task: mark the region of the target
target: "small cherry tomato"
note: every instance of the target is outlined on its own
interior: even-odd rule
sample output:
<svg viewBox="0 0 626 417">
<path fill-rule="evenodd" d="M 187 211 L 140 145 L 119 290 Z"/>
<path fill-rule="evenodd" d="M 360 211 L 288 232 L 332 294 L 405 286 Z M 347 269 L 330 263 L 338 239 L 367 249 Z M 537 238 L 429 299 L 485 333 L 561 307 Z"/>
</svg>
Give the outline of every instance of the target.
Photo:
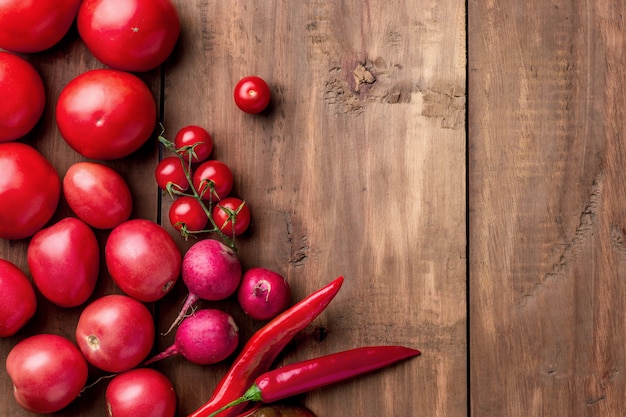
<svg viewBox="0 0 626 417">
<path fill-rule="evenodd" d="M 208 218 L 200 203 L 194 198 L 190 196 L 180 196 L 171 204 L 169 211 L 169 219 L 172 226 L 177 230 L 181 231 L 184 225 L 187 231 L 196 232 L 204 229 L 208 222 Z"/>
<path fill-rule="evenodd" d="M 124 178 L 114 169 L 99 163 L 85 161 L 76 163 L 69 167 L 63 180 L 63 192 L 69 206 L 80 219 L 91 226 L 98 229 L 111 229 L 125 221 L 130 217 L 133 205 L 131 192 Z"/>
<path fill-rule="evenodd" d="M 203 199 L 207 201 L 217 201 L 228 196 L 233 187 L 234 180 L 232 172 L 226 164 L 217 160 L 208 160 L 196 168 L 193 177 L 193 183 L 194 187 Z M 213 190 L 211 190 L 211 184 L 213 184 Z"/>
<path fill-rule="evenodd" d="M 99 369 L 109 372 L 116 373 L 127 371 L 137 366 L 145 359 L 152 349 L 155 332 L 154 321 L 150 312 L 144 304 L 128 296 L 116 294 L 101 297 L 87 305 L 80 314 L 76 328 L 76 339 L 78 346 L 88 362 Z"/>
<path fill-rule="evenodd" d="M 86 383 L 88 375 L 88 365 L 78 348 L 70 341 L 64 337 L 52 334 L 38 334 L 27 338 L 16 344 L 9 353 L 6 359 L 6 370 L 13 384 L 13 394 L 18 404 L 24 409 L 35 413 L 46 414 L 55 412 L 64 408 L 77 398 Z"/>
<path fill-rule="evenodd" d="M 181 272 L 182 256 L 175 242 L 168 232 L 157 223 L 144 219 L 131 219 L 121 224 L 112 230 L 105 244 L 105 260 L 109 273 L 119 288 L 128 295 L 143 302 L 151 302 L 159 300 L 172 289 Z"/>
<path fill-rule="evenodd" d="M 29 237 L 42 228 L 49 221 L 56 210 L 61 195 L 61 184 L 60 179 L 55 169 L 45 157 L 29 145 L 17 142 L 0 143 L 0 213 L 0 238 L 9 239 L 20 239 Z"/>
<path fill-rule="evenodd" d="M 237 106 L 246 113 L 255 114 L 262 112 L 269 104 L 271 97 L 269 86 L 262 78 L 255 76 L 246 76 L 237 83 L 234 89 L 234 99 Z"/>
<path fill-rule="evenodd" d="M 180 129 L 175 136 L 174 143 L 177 150 L 185 147 L 189 147 L 193 146 L 193 155 L 192 162 L 196 163 L 204 161 L 209 157 L 213 149 L 213 142 L 209 133 L 202 127 L 193 125 L 189 125 Z M 183 150 L 180 154 L 188 163 L 189 160 L 189 150 Z"/>
<path fill-rule="evenodd" d="M 155 170 L 155 178 L 158 185 L 162 190 L 167 190 L 168 183 L 171 183 L 173 188 L 178 191 L 186 191 L 190 186 L 185 174 L 185 169 L 182 164 L 182 162 L 177 156 L 170 156 L 172 157 L 167 157 L 159 161 Z"/>
<path fill-rule="evenodd" d="M 85 72 L 70 81 L 61 91 L 56 106 L 56 119 L 59 130 L 63 138 L 75 151 L 88 158 L 103 160 L 119 159 L 127 156 L 141 147 L 153 133 L 156 123 L 156 106 L 154 98 L 147 86 L 140 78 L 127 72 L 108 69 L 97 69 Z"/>
<path fill-rule="evenodd" d="M 114 417 L 174 417 L 176 410 L 176 395 L 173 385 L 165 375 L 151 368 L 138 368 L 120 374 L 114 377 L 107 386 L 105 395 L 107 411 L 107 416 Z"/>
<path fill-rule="evenodd" d="M 0 294 L 0 337 L 9 337 L 16 333 L 32 318 L 36 311 L 37 303 L 35 292 L 33 287 L 30 281 L 23 271 L 14 264 L 6 260 L 0 259 Z"/>
<path fill-rule="evenodd" d="M 221 200 L 213 209 L 213 218 L 218 228 L 224 233 L 229 236 L 238 236 L 244 233 L 249 227 L 251 219 L 251 213 L 248 204 L 240 199 L 235 197 L 228 197 Z"/>
<path fill-rule="evenodd" d="M 180 33 L 180 21 L 176 9 L 170 0 L 83 0 L 77 15 L 77 25 L 80 36 L 93 55 L 100 61 L 111 68 L 134 72 L 148 71 L 162 64 L 174 48 Z"/>
<path fill-rule="evenodd" d="M 0 6 L 0 48 L 10 51 L 22 53 L 31 53 L 43 51 L 58 43 L 68 31 L 76 16 L 81 0 L 2 0 Z"/>
<path fill-rule="evenodd" d="M 0 101 L 0 143 L 19 139 L 32 130 L 41 117 L 45 106 L 45 92 L 42 80 L 36 69 L 27 61 L 17 55 L 0 51 L 0 97 L 6 97 Z M 0 3 L 0 12 L 2 7 Z"/>
<path fill-rule="evenodd" d="M 47 228 L 41 230 L 34 235 L 29 243 L 27 254 L 28 265 L 36 287 L 46 299 L 61 307 L 76 307 L 86 302 L 93 292 L 98 278 L 100 262 L 100 250 L 96 236 L 89 226 L 78 218 L 67 217 Z"/>
</svg>

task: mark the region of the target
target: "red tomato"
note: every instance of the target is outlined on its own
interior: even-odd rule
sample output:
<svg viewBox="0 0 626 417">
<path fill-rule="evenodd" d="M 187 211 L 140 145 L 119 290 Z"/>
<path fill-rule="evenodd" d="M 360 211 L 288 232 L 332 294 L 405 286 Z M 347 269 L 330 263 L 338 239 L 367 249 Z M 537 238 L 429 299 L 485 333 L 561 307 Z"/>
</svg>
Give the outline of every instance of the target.
<svg viewBox="0 0 626 417">
<path fill-rule="evenodd" d="M 234 91 L 234 99 L 237 106 L 243 111 L 247 113 L 254 114 L 262 112 L 269 104 L 271 97 L 271 95 L 269 87 L 265 81 L 259 77 L 255 76 L 248 76 L 241 79 L 236 85 Z"/>
<path fill-rule="evenodd" d="M 147 357 L 153 346 L 155 331 L 153 318 L 150 312 L 144 304 L 128 296 L 116 294 L 112 294 L 97 299 L 88 305 L 80 314 L 76 329 L 76 338 L 78 346 L 89 363 L 98 368 L 107 372 L 117 373 L 129 370 L 137 366 Z"/>
<path fill-rule="evenodd" d="M 130 217 L 132 210 L 132 197 L 130 189 L 123 177 L 112 168 L 95 162 L 78 162 L 69 167 L 63 180 L 63 192 L 69 206 L 80 219 L 94 228 L 103 229 L 111 229 L 125 221 Z"/>
<path fill-rule="evenodd" d="M 0 4 L 0 48 L 14 52 L 27 53 L 39 52 L 49 48 L 59 42 L 68 31 L 76 16 L 81 0 L 2 0 Z"/>
<path fill-rule="evenodd" d="M 220 161 L 214 160 L 209 160 L 197 167 L 193 176 L 193 183 L 194 187 L 204 200 L 218 201 L 228 196 L 232 189 L 234 180 L 232 172 L 226 164 Z M 213 183 L 214 190 L 211 191 L 210 183 Z"/>
<path fill-rule="evenodd" d="M 53 413 L 66 407 L 77 397 L 87 381 L 88 373 L 88 366 L 82 354 L 72 342 L 61 336 L 50 334 L 39 334 L 25 339 L 15 345 L 6 358 L 6 370 L 14 386 L 13 393 L 18 404 L 26 410 L 42 414 Z"/>
<path fill-rule="evenodd" d="M 112 68 L 134 72 L 146 71 L 155 68 L 164 62 L 173 50 L 180 33 L 180 21 L 176 10 L 170 0 L 83 0 L 78 13 L 77 22 L 79 34 L 93 55 L 104 64 Z"/>
<path fill-rule="evenodd" d="M 155 176 L 158 186 L 163 190 L 167 190 L 168 183 L 172 183 L 175 187 L 173 188 L 179 191 L 186 191 L 190 186 L 185 174 L 185 170 L 180 159 L 175 156 L 170 157 L 166 157 L 159 162 L 155 170 Z"/>
<path fill-rule="evenodd" d="M 208 222 L 208 217 L 201 205 L 194 197 L 186 196 L 177 197 L 170 207 L 169 212 L 169 219 L 172 226 L 177 230 L 181 231 L 184 224 L 187 229 L 185 230 L 196 232 L 204 229 Z"/>
<path fill-rule="evenodd" d="M 59 201 L 61 190 L 61 185 L 59 177 L 55 169 L 47 159 L 33 148 L 25 144 L 16 142 L 0 143 L 0 202 L 0 238 L 9 239 L 20 239 L 29 237 L 42 228 L 49 221 L 56 210 Z"/>
<path fill-rule="evenodd" d="M 61 307 L 74 307 L 83 304 L 92 294 L 97 282 L 100 263 L 100 251 L 97 239 L 94 233 L 86 223 L 74 217 L 67 217 L 51 226 L 36 233 L 32 238 L 28 246 L 27 257 L 29 268 L 35 285 L 44 297 L 53 303 Z"/>
<path fill-rule="evenodd" d="M 178 131 L 175 137 L 174 142 L 176 149 L 193 146 L 194 155 L 192 159 L 193 163 L 201 162 L 207 159 L 213 150 L 213 142 L 211 136 L 204 128 L 194 125 L 190 125 L 182 128 Z M 180 153 L 185 161 L 189 162 L 189 150 L 185 150 Z"/>
<path fill-rule="evenodd" d="M 227 235 L 232 236 L 238 236 L 242 234 L 248 229 L 251 219 L 251 213 L 248 204 L 236 197 L 228 197 L 221 200 L 213 209 L 213 218 L 218 228 Z"/>
<path fill-rule="evenodd" d="M 156 105 L 153 95 L 144 82 L 136 76 L 126 72 L 107 69 L 98 69 L 85 72 L 69 82 L 61 92 L 56 105 L 56 121 L 62 137 L 75 151 L 88 158 L 106 160 L 122 158 L 137 150 L 153 133 L 156 122 Z"/>
<path fill-rule="evenodd" d="M 170 380 L 163 374 L 151 368 L 138 368 L 115 376 L 108 385 L 105 393 L 107 412 L 107 416 L 122 417 L 174 417 L 176 410 L 176 394 Z"/>
<path fill-rule="evenodd" d="M 35 292 L 30 281 L 20 268 L 8 261 L 0 259 L 0 294 L 0 337 L 7 337 L 15 334 L 32 318 L 36 311 L 37 303 Z"/>
<path fill-rule="evenodd" d="M 42 115 L 45 105 L 45 92 L 42 80 L 38 72 L 29 62 L 18 56 L 10 53 L 0 51 L 0 97 L 11 98 L 0 100 L 0 142 L 12 141 L 22 137 L 31 131 Z M 2 3 L 0 3 L 0 17 L 1 13 Z"/>
<path fill-rule="evenodd" d="M 105 256 L 107 268 L 113 279 L 120 289 L 130 296 L 144 302 L 151 302 L 159 300 L 171 290 L 180 275 L 182 260 L 182 255 L 173 239 L 165 229 L 156 223 L 143 219 L 133 219 L 125 222 L 113 229 L 109 236 L 105 245 Z"/>
</svg>

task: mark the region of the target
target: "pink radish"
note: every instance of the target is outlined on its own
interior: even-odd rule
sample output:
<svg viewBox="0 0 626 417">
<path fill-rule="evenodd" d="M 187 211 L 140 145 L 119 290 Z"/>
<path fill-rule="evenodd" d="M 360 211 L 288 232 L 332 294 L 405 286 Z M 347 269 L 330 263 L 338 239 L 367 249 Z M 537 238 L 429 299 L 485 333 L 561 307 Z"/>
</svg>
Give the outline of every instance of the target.
<svg viewBox="0 0 626 417">
<path fill-rule="evenodd" d="M 203 239 L 191 246 L 186 253 L 182 262 L 182 278 L 189 292 L 181 310 L 177 317 L 165 334 L 169 333 L 175 326 L 181 322 L 194 302 L 200 299 L 215 301 L 223 300 L 235 293 L 241 280 L 242 268 L 240 261 L 234 250 L 215 239 Z"/>
<path fill-rule="evenodd" d="M 291 299 L 290 287 L 284 277 L 273 271 L 263 268 L 252 268 L 243 275 L 242 281 L 237 294 L 238 301 L 245 313 L 255 320 L 268 320 L 273 318 L 283 311 L 289 306 Z"/>
<path fill-rule="evenodd" d="M 200 365 L 208 365 L 222 361 L 232 354 L 238 346 L 239 338 L 239 330 L 232 316 L 223 311 L 215 309 L 204 309 L 195 312 L 181 323 L 176 332 L 174 344 L 147 361 L 144 365 L 148 365 L 154 362 L 174 355 L 179 354 L 191 362 Z"/>
</svg>

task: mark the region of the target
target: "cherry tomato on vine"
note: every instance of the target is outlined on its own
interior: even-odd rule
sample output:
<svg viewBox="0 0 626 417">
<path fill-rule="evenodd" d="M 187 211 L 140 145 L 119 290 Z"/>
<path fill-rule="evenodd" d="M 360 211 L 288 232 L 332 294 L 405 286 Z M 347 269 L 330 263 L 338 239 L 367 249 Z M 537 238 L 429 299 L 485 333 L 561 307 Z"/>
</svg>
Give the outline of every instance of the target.
<svg viewBox="0 0 626 417">
<path fill-rule="evenodd" d="M 221 200 L 213 209 L 213 218 L 218 228 L 228 236 L 238 236 L 244 233 L 249 227 L 251 219 L 251 213 L 248 204 L 240 199 L 235 197 L 228 197 Z"/>
<path fill-rule="evenodd" d="M 237 83 L 234 89 L 234 99 L 237 106 L 246 113 L 255 114 L 262 112 L 269 104 L 271 96 L 270 90 L 268 84 L 261 78 L 257 76 L 246 76 Z"/>
<path fill-rule="evenodd" d="M 53 165 L 41 154 L 31 146 L 18 142 L 9 142 L 0 144 L 0 215 L 0 238 L 9 239 L 20 239 L 32 236 L 36 232 L 45 226 L 56 210 L 61 195 L 61 184 L 60 179 Z"/>
<path fill-rule="evenodd" d="M 0 97 L 4 97 L 0 102 L 0 142 L 12 141 L 22 137 L 32 130 L 42 115 L 45 105 L 45 92 L 42 80 L 36 69 L 26 60 L 15 54 L 0 51 Z M 0 16 L 2 6 L 0 2 Z"/>
<path fill-rule="evenodd" d="M 200 203 L 195 198 L 188 196 L 181 196 L 176 198 L 170 207 L 169 212 L 169 219 L 172 226 L 177 230 L 182 230 L 183 223 L 188 231 L 196 232 L 204 229 L 208 222 L 208 218 Z"/>
<path fill-rule="evenodd" d="M 171 183 L 173 188 L 179 191 L 186 191 L 190 186 L 185 174 L 185 170 L 180 159 L 174 156 L 163 158 L 158 164 L 155 170 L 155 178 L 158 185 L 162 190 L 167 190 L 168 183 Z"/>
<path fill-rule="evenodd" d="M 182 128 L 178 131 L 175 137 L 174 142 L 176 149 L 194 145 L 193 150 L 195 154 L 192 159 L 192 162 L 196 163 L 204 161 L 209 157 L 213 149 L 213 142 L 209 133 L 202 127 L 193 125 L 189 125 Z M 185 150 L 180 152 L 180 154 L 188 163 L 189 159 L 189 152 Z"/>
<path fill-rule="evenodd" d="M 53 413 L 64 408 L 77 398 L 86 383 L 88 375 L 88 365 L 80 351 L 72 342 L 62 336 L 51 334 L 39 334 L 25 338 L 15 345 L 9 353 L 6 359 L 6 370 L 13 384 L 13 394 L 18 404 L 26 410 L 42 414 Z"/>
<path fill-rule="evenodd" d="M 170 0 L 83 0 L 78 12 L 77 23 L 79 34 L 90 51 L 100 61 L 111 68 L 133 72 L 141 72 L 153 69 L 163 63 L 173 50 L 180 33 L 180 21 L 176 9 Z"/>
<path fill-rule="evenodd" d="M 210 201 L 217 201 L 228 196 L 233 187 L 234 179 L 232 172 L 226 164 L 217 160 L 208 160 L 198 166 L 194 172 L 193 179 L 193 183 L 194 187 L 201 196 L 203 200 Z M 213 190 L 211 190 L 211 182 L 213 185 Z"/>
<path fill-rule="evenodd" d="M 58 43 L 68 31 L 76 16 L 81 0 L 2 0 L 0 6 L 0 48 L 10 51 L 22 53 L 30 53 L 39 52 L 49 48 Z"/>
<path fill-rule="evenodd" d="M 63 138 L 75 151 L 88 158 L 104 160 L 118 159 L 127 156 L 144 144 L 154 131 L 157 117 L 155 100 L 147 85 L 138 77 L 127 72 L 108 69 L 98 69 L 85 72 L 73 79 L 63 89 L 56 104 L 56 119 L 59 130 Z"/>
</svg>

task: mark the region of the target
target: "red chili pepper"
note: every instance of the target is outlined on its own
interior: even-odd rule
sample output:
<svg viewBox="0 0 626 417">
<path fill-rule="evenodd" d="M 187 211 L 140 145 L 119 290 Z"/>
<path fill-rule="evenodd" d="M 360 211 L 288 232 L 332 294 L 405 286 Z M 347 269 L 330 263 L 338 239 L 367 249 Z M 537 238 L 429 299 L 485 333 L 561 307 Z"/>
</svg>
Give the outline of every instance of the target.
<svg viewBox="0 0 626 417">
<path fill-rule="evenodd" d="M 278 316 L 256 332 L 246 344 L 236 359 L 233 365 L 219 383 L 212 397 L 208 402 L 192 413 L 187 417 L 204 417 L 218 410 L 243 395 L 258 376 L 269 370 L 278 355 L 293 338 L 298 333 L 311 323 L 326 307 L 335 296 L 343 284 L 344 279 L 340 276 L 319 290 L 313 293 Z M 222 417 L 236 416 L 241 407 L 235 407 L 223 413 Z"/>
<path fill-rule="evenodd" d="M 353 349 L 305 361 L 292 364 L 267 372 L 256 378 L 254 384 L 238 399 L 209 415 L 208 417 L 214 417 L 231 407 L 250 401 L 270 403 L 348 379 L 386 366 L 404 359 L 416 356 L 421 353 L 417 350 L 401 346 L 373 346 Z"/>
</svg>

